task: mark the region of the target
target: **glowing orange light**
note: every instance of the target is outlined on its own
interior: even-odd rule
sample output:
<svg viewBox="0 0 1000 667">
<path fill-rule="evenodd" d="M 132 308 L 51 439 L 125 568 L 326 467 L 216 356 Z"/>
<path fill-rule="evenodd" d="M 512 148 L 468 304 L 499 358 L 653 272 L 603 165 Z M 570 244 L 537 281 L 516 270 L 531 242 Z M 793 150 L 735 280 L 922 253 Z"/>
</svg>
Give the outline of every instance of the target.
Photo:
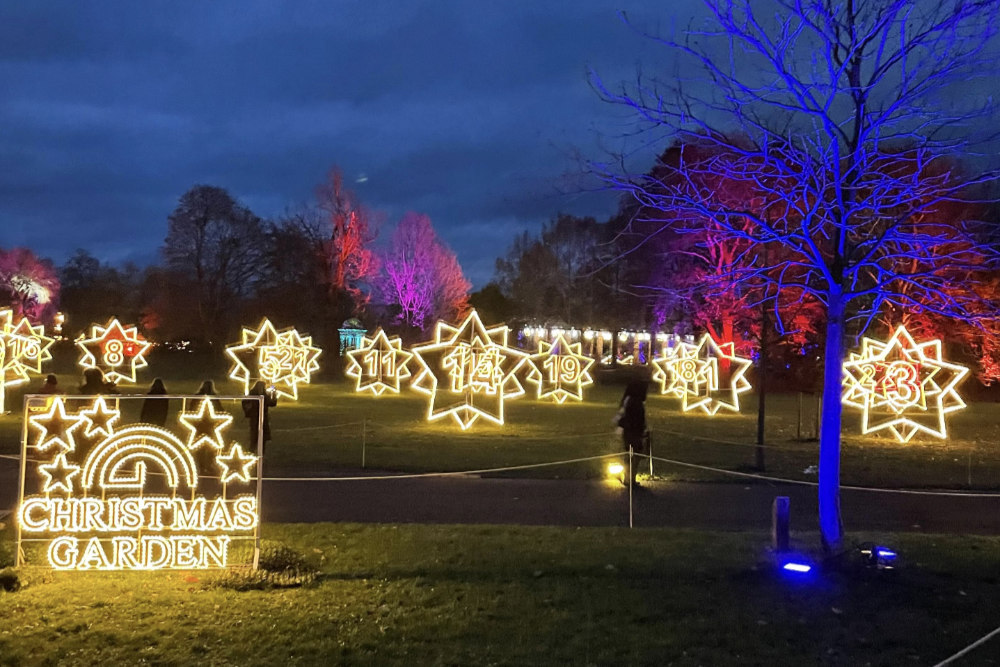
<svg viewBox="0 0 1000 667">
<path fill-rule="evenodd" d="M 90 337 L 76 342 L 82 353 L 78 364 L 86 369 L 97 368 L 103 372 L 105 380 L 112 383 L 136 383 L 136 369 L 145 368 L 148 364 L 144 356 L 151 345 L 138 332 L 137 327 L 133 326 L 124 327 L 117 318 L 112 318 L 106 326 L 92 325 Z"/>
<path fill-rule="evenodd" d="M 412 385 L 415 390 L 429 395 L 428 421 L 432 421 L 449 416 L 453 417 L 463 430 L 469 428 L 480 417 L 498 424 L 504 423 L 504 401 L 524 395 L 524 389 L 515 375 L 529 355 L 507 346 L 508 327 L 501 325 L 487 329 L 473 310 L 457 328 L 438 321 L 434 341 L 414 348 L 412 352 L 419 368 Z"/>
<path fill-rule="evenodd" d="M 399 393 L 401 381 L 411 376 L 407 366 L 413 354 L 402 349 L 402 343 L 399 337 L 388 337 L 380 327 L 371 338 L 364 336 L 359 347 L 347 352 L 348 366 L 345 372 L 346 376 L 356 379 L 356 392 L 371 391 L 376 397 L 386 392 Z"/>
<path fill-rule="evenodd" d="M 278 331 L 266 317 L 257 329 L 243 328 L 241 342 L 228 346 L 225 351 L 234 363 L 229 377 L 244 384 L 244 393 L 248 392 L 252 384 L 259 379 L 274 386 L 277 394 L 292 400 L 298 400 L 298 384 L 308 384 L 313 373 L 319 370 L 318 358 L 321 353 L 320 348 L 313 346 L 311 336 L 303 336 L 294 328 Z"/>
<path fill-rule="evenodd" d="M 736 355 L 733 343 L 717 344 L 709 334 L 704 334 L 696 345 L 680 341 L 667 351 L 666 356 L 653 359 L 654 371 L 652 379 L 660 384 L 662 393 L 682 400 L 682 410 L 687 411 L 699 409 L 709 415 L 716 415 L 720 409 L 739 412 L 739 395 L 750 390 L 751 386 L 745 375 L 752 362 Z M 727 360 L 728 377 L 721 377 L 720 360 Z"/>
<path fill-rule="evenodd" d="M 866 434 L 885 429 L 901 442 L 908 442 L 919 432 L 939 438 L 947 438 L 945 415 L 967 407 L 955 389 L 968 373 L 967 368 L 943 360 L 940 339 L 917 343 L 904 327 L 900 325 L 887 342 L 864 337 L 860 353 L 851 353 L 844 365 L 842 404 L 862 410 L 862 432 Z"/>
</svg>

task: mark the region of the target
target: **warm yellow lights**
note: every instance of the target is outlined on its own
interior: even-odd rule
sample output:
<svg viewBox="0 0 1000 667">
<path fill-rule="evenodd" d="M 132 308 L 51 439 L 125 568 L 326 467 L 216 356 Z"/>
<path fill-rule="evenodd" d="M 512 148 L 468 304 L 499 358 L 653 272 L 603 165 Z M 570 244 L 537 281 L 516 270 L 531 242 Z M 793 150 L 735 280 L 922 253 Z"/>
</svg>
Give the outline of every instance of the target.
<svg viewBox="0 0 1000 667">
<path fill-rule="evenodd" d="M 844 365 L 842 404 L 862 409 L 862 432 L 866 434 L 885 429 L 901 442 L 908 442 L 919 432 L 939 438 L 947 438 L 945 415 L 967 407 L 955 389 L 968 373 L 968 368 L 943 361 L 940 339 L 917 343 L 904 327 L 899 326 L 887 343 L 864 337 L 860 353 L 851 353 Z"/>
<path fill-rule="evenodd" d="M 78 341 L 77 345 L 81 351 L 80 366 L 87 369 L 96 368 L 101 370 L 107 383 L 136 383 L 136 370 L 148 365 L 144 356 L 151 344 L 141 336 L 135 326 L 124 326 L 114 317 L 106 326 L 92 325 L 90 337 Z"/>
<path fill-rule="evenodd" d="M 20 531 L 49 542 L 45 551 L 51 568 L 68 570 L 185 569 L 226 567 L 230 543 L 235 537 L 254 535 L 259 523 L 258 497 L 246 493 L 257 480 L 258 457 L 244 451 L 241 445 L 227 441 L 224 433 L 232 423 L 232 415 L 217 412 L 212 401 L 201 396 L 194 411 L 179 414 L 178 425 L 188 433 L 185 440 L 168 429 L 142 423 L 122 424 L 119 406 L 104 399 L 55 397 L 45 413 L 26 416 L 27 446 L 33 453 L 25 458 L 37 468 L 38 494 L 22 496 L 18 512 Z"/>
<path fill-rule="evenodd" d="M 188 429 L 189 433 L 187 448 L 194 450 L 203 444 L 220 451 L 224 446 L 224 430 L 228 428 L 232 422 L 233 417 L 227 413 L 216 413 L 213 400 L 207 397 L 201 400 L 195 412 L 182 413 L 179 417 L 181 424 Z"/>
<path fill-rule="evenodd" d="M 371 338 L 363 336 L 359 348 L 346 352 L 348 366 L 344 375 L 356 379 L 356 392 L 371 391 L 374 396 L 379 396 L 385 392 L 399 393 L 401 380 L 409 378 L 411 374 L 407 366 L 413 354 L 402 349 L 402 343 L 399 337 L 388 337 L 380 327 Z"/>
<path fill-rule="evenodd" d="M 298 400 L 298 384 L 310 382 L 312 373 L 319 370 L 318 358 L 321 353 L 320 348 L 313 346 L 311 336 L 303 336 L 293 328 L 278 331 L 266 317 L 257 329 L 243 328 L 241 342 L 228 346 L 225 351 L 234 363 L 229 377 L 243 383 L 245 393 L 249 391 L 252 384 L 259 380 L 274 386 L 276 394 L 293 400 Z"/>
<path fill-rule="evenodd" d="M 751 386 L 745 375 L 752 363 L 749 359 L 736 356 L 733 343 L 717 344 L 708 333 L 695 344 L 678 341 L 674 347 L 668 350 L 666 356 L 654 359 L 653 363 L 655 368 L 652 379 L 660 384 L 662 393 L 682 400 L 682 410 L 687 411 L 699 409 L 709 415 L 714 415 L 721 409 L 739 412 L 739 394 L 750 390 Z"/>
<path fill-rule="evenodd" d="M 583 401 L 583 387 L 594 383 L 589 370 L 595 361 L 581 354 L 581 343 L 569 343 L 561 333 L 552 343 L 539 341 L 539 353 L 529 357 L 530 367 L 527 380 L 537 386 L 537 398 L 541 400 L 550 399 L 561 405 L 568 399 Z"/>
<path fill-rule="evenodd" d="M 431 421 L 452 416 L 464 431 L 481 418 L 502 425 L 504 421 L 504 401 L 524 395 L 524 389 L 515 375 L 529 356 L 525 353 L 507 346 L 508 327 L 501 325 L 487 329 L 473 310 L 457 328 L 440 321 L 436 327 L 434 341 L 414 348 L 413 354 L 419 368 L 412 384 L 414 389 L 430 396 L 427 420 Z"/>
<path fill-rule="evenodd" d="M 618 462 L 611 462 L 607 467 L 608 474 L 611 476 L 617 476 L 621 475 L 624 471 L 624 467 L 622 463 Z"/>
<path fill-rule="evenodd" d="M 235 482 L 250 483 L 252 475 L 251 468 L 257 463 L 257 457 L 251 454 L 246 454 L 240 445 L 234 443 L 231 448 L 229 454 L 225 456 L 220 455 L 215 458 L 222 471 L 221 478 L 223 483 L 230 483 Z"/>
<path fill-rule="evenodd" d="M 6 387 L 17 386 L 28 381 L 30 372 L 41 373 L 43 362 L 52 359 L 50 349 L 55 340 L 45 335 L 43 325 L 33 326 L 25 317 L 15 323 L 12 310 L 8 308 L 0 309 L 0 412 L 5 411 L 5 399 Z"/>
</svg>

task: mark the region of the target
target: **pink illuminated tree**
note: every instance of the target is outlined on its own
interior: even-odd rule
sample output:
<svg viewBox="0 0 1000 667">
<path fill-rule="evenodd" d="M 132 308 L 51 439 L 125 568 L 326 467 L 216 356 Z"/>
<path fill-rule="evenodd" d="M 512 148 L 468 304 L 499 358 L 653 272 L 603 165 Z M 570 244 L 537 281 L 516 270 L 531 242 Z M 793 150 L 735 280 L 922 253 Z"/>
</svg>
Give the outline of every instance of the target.
<svg viewBox="0 0 1000 667">
<path fill-rule="evenodd" d="M 428 216 L 411 212 L 404 215 L 393 235 L 390 248 L 382 257 L 382 274 L 378 285 L 380 293 L 386 302 L 399 308 L 398 321 L 405 326 L 423 329 L 434 319 L 452 320 L 462 316 L 468 309 L 468 292 L 471 286 L 464 276 L 454 253 L 438 239 Z"/>
<path fill-rule="evenodd" d="M 30 249 L 17 247 L 7 251 L 0 249 L 0 290 L 7 293 L 15 318 L 26 317 L 31 320 L 37 321 L 54 312 L 58 299 L 60 285 L 56 270 L 50 260 L 38 258 Z"/>
</svg>

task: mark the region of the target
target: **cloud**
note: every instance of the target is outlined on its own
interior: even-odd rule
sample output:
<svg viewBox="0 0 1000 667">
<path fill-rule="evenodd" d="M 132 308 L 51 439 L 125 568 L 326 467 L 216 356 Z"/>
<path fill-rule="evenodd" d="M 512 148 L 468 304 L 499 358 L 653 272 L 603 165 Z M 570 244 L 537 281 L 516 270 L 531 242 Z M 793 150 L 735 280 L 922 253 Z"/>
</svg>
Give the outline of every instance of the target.
<svg viewBox="0 0 1000 667">
<path fill-rule="evenodd" d="M 25 245 L 60 262 L 80 246 L 106 259 L 153 258 L 166 232 L 166 219 L 181 194 L 196 183 L 220 184 L 265 217 L 311 199 L 315 187 L 335 163 L 351 176 L 364 172 L 368 179 L 352 185 L 366 203 L 395 217 L 410 209 L 428 213 L 479 287 L 517 229 L 536 228 L 559 210 L 603 217 L 614 209 L 614 197 L 561 197 L 565 174 L 575 168 L 569 153 L 596 149 L 595 135 L 621 132 L 620 113 L 599 101 L 585 78 L 590 65 L 612 78 L 627 78 L 650 48 L 620 22 L 609 0 L 483 3 L 454 0 L 401 3 L 384 0 L 273 2 L 263 1 L 136 3 L 124 0 L 110 3 L 12 3 L 0 21 L 0 128 L 0 246 Z M 673 12 L 687 12 L 688 2 L 673 6 Z"/>
</svg>

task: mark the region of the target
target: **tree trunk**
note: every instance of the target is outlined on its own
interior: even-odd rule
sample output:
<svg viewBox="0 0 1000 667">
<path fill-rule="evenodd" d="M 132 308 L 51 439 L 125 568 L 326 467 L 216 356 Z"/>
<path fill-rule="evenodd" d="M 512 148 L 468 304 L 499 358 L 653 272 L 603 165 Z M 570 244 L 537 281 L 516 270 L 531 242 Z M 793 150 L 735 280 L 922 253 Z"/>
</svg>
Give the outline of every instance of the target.
<svg viewBox="0 0 1000 667">
<path fill-rule="evenodd" d="M 818 479 L 819 520 L 823 546 L 828 554 L 839 549 L 844 535 L 840 512 L 840 461 L 842 368 L 844 321 L 844 309 L 843 296 L 839 290 L 831 290 L 828 305 L 828 315 L 825 350 L 819 452 Z"/>
<path fill-rule="evenodd" d="M 768 304 L 763 300 L 760 305 L 761 315 L 760 323 L 761 327 L 759 342 L 757 389 L 759 399 L 758 407 L 755 456 L 755 468 L 761 472 L 765 472 L 765 452 L 764 448 L 767 386 L 767 358 L 769 351 L 769 334 Z"/>
</svg>

